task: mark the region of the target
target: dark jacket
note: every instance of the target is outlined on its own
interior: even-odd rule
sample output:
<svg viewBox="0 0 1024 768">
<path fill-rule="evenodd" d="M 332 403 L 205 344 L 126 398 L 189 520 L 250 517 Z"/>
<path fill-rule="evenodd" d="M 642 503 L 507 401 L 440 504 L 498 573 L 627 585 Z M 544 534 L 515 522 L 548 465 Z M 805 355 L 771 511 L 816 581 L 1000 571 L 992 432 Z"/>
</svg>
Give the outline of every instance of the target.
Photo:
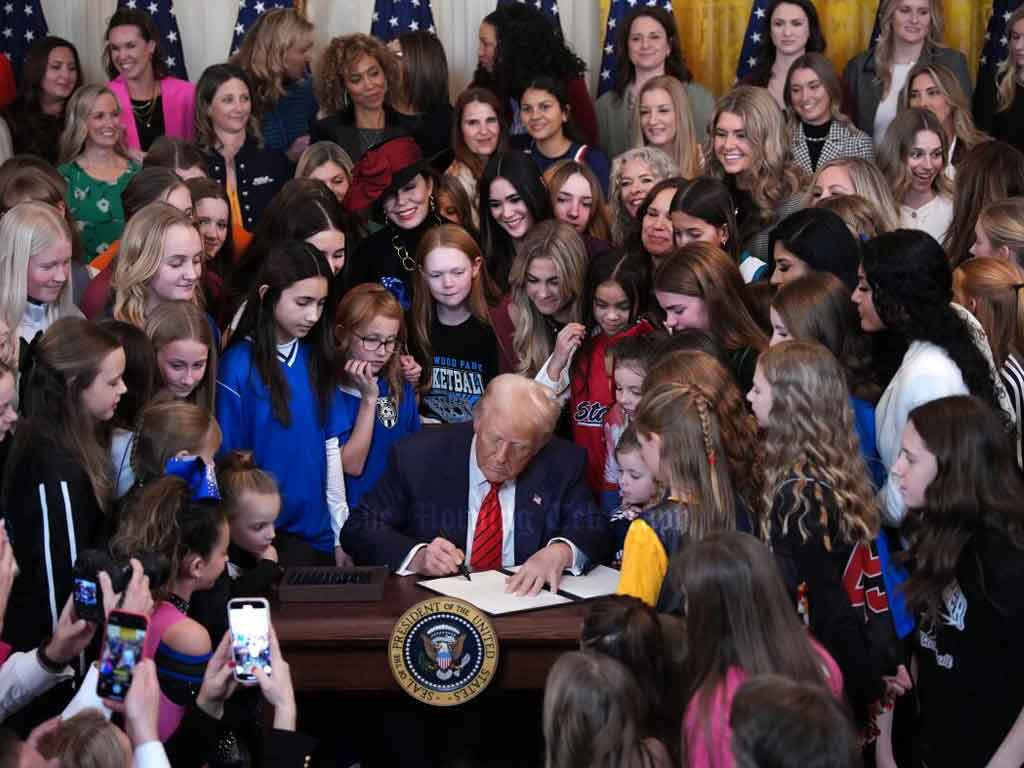
<svg viewBox="0 0 1024 768">
<path fill-rule="evenodd" d="M 879 105 L 882 100 L 882 84 L 876 78 L 875 55 L 875 47 L 859 54 L 848 62 L 843 74 L 844 92 L 845 100 L 843 112 L 852 118 L 856 126 L 869 135 L 873 135 L 875 116 Z M 945 66 L 957 77 L 966 95 L 970 98 L 973 90 L 971 77 L 965 55 L 960 51 L 942 46 L 929 46 L 925 45 L 916 65 L 938 64 Z"/>
<path fill-rule="evenodd" d="M 1009 143 L 1024 153 L 1024 86 L 1017 84 L 1015 88 L 1015 97 L 1011 106 L 1006 111 L 998 111 L 998 91 L 996 79 L 992 72 L 983 72 L 979 74 L 978 86 L 974 96 L 974 114 L 976 125 L 994 138 Z M 962 145 L 958 141 L 958 148 Z"/>
<path fill-rule="evenodd" d="M 340 535 L 341 546 L 360 564 L 385 564 L 396 571 L 415 544 L 430 542 L 444 530 L 456 544 L 464 547 L 468 533 L 469 464 L 474 425 L 462 422 L 419 432 L 393 447 L 387 469 L 373 490 L 364 495 L 345 523 Z M 594 563 L 604 562 L 610 555 L 611 539 L 606 518 L 597 507 L 584 479 L 585 453 L 581 448 L 554 437 L 536 455 L 516 480 L 515 501 L 515 559 L 520 565 L 555 537 L 567 538 Z"/>
<path fill-rule="evenodd" d="M 311 142 L 324 141 L 331 141 L 342 147 L 356 164 L 370 146 L 365 146 L 359 135 L 359 130 L 355 124 L 354 112 L 351 108 L 342 112 L 323 118 L 312 125 L 310 130 Z M 403 115 L 385 105 L 385 126 L 381 141 L 403 135 L 414 135 L 418 118 Z"/>
<path fill-rule="evenodd" d="M 260 147 L 254 138 L 248 137 L 234 159 L 237 186 L 244 227 L 247 231 L 252 232 L 272 199 L 284 184 L 293 174 L 291 165 L 285 156 L 279 152 Z M 207 154 L 209 177 L 219 182 L 226 190 L 227 184 L 227 165 L 222 155 L 215 150 Z"/>
</svg>

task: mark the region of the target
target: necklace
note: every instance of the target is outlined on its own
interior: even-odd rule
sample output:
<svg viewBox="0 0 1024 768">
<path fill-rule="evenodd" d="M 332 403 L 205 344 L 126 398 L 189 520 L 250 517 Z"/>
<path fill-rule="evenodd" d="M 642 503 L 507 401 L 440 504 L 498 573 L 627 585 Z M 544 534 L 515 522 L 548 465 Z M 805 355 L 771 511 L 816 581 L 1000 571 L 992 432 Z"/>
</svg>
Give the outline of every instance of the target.
<svg viewBox="0 0 1024 768">
<path fill-rule="evenodd" d="M 397 233 L 392 234 L 392 245 L 395 253 L 401 262 L 404 269 L 409 272 L 413 272 L 417 269 L 415 259 L 410 256 L 406 247 L 399 237 Z"/>
<path fill-rule="evenodd" d="M 166 600 L 170 603 L 183 614 L 187 615 L 189 611 L 189 602 L 174 593 L 168 593 Z"/>
<path fill-rule="evenodd" d="M 152 121 L 156 111 L 156 104 L 160 97 L 160 91 L 158 87 L 155 93 L 150 100 L 138 104 L 133 100 L 131 101 L 133 114 L 137 122 L 144 124 L 147 129 L 151 127 Z"/>
</svg>

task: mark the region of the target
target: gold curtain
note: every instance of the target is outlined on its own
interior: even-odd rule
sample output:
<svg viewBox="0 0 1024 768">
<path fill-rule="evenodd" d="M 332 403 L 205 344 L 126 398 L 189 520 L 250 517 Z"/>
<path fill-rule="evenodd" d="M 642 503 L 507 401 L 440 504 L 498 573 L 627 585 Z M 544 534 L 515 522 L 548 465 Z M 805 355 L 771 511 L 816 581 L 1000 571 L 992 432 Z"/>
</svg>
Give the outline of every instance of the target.
<svg viewBox="0 0 1024 768">
<path fill-rule="evenodd" d="M 672 0 L 687 62 L 697 80 L 712 89 L 715 94 L 724 93 L 734 83 L 736 67 L 752 6 L 752 0 Z M 847 61 L 868 46 L 877 8 L 876 0 L 820 0 L 816 3 L 828 45 L 828 54 L 841 74 Z M 965 52 L 972 71 L 976 70 L 984 42 L 984 36 L 992 6 L 992 0 L 944 0 L 946 44 Z M 602 20 L 606 19 L 611 0 L 601 0 Z"/>
</svg>

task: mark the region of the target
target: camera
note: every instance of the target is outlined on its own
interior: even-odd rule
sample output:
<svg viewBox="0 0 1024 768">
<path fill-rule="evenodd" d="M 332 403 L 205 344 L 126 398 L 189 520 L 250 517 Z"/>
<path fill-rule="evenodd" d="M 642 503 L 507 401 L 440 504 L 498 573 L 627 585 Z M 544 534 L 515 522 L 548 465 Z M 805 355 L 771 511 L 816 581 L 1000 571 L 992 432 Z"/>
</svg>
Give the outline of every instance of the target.
<svg viewBox="0 0 1024 768">
<path fill-rule="evenodd" d="M 89 549 L 81 551 L 76 560 L 73 571 L 74 585 L 74 599 L 76 612 L 79 617 L 97 623 L 102 623 L 105 618 L 102 592 L 98 579 L 98 572 L 105 571 L 110 578 L 114 592 L 120 593 L 125 590 L 131 578 L 132 572 L 130 562 L 131 557 L 139 560 L 144 572 L 149 578 L 151 589 L 157 589 L 165 583 L 169 576 L 169 564 L 166 558 L 154 552 L 141 551 L 124 558 L 116 558 L 106 551 L 98 549 Z"/>
</svg>

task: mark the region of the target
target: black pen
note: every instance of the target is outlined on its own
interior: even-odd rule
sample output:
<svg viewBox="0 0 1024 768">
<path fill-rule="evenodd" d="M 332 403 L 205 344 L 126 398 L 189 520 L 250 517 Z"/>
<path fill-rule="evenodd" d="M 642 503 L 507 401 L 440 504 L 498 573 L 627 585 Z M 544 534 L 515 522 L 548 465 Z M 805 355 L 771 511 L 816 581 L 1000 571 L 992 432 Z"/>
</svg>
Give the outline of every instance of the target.
<svg viewBox="0 0 1024 768">
<path fill-rule="evenodd" d="M 471 577 L 469 569 L 464 559 L 458 566 L 458 572 L 467 579 L 471 581 Z M 440 536 L 445 539 L 454 544 L 454 542 L 444 529 L 440 529 Z"/>
</svg>

